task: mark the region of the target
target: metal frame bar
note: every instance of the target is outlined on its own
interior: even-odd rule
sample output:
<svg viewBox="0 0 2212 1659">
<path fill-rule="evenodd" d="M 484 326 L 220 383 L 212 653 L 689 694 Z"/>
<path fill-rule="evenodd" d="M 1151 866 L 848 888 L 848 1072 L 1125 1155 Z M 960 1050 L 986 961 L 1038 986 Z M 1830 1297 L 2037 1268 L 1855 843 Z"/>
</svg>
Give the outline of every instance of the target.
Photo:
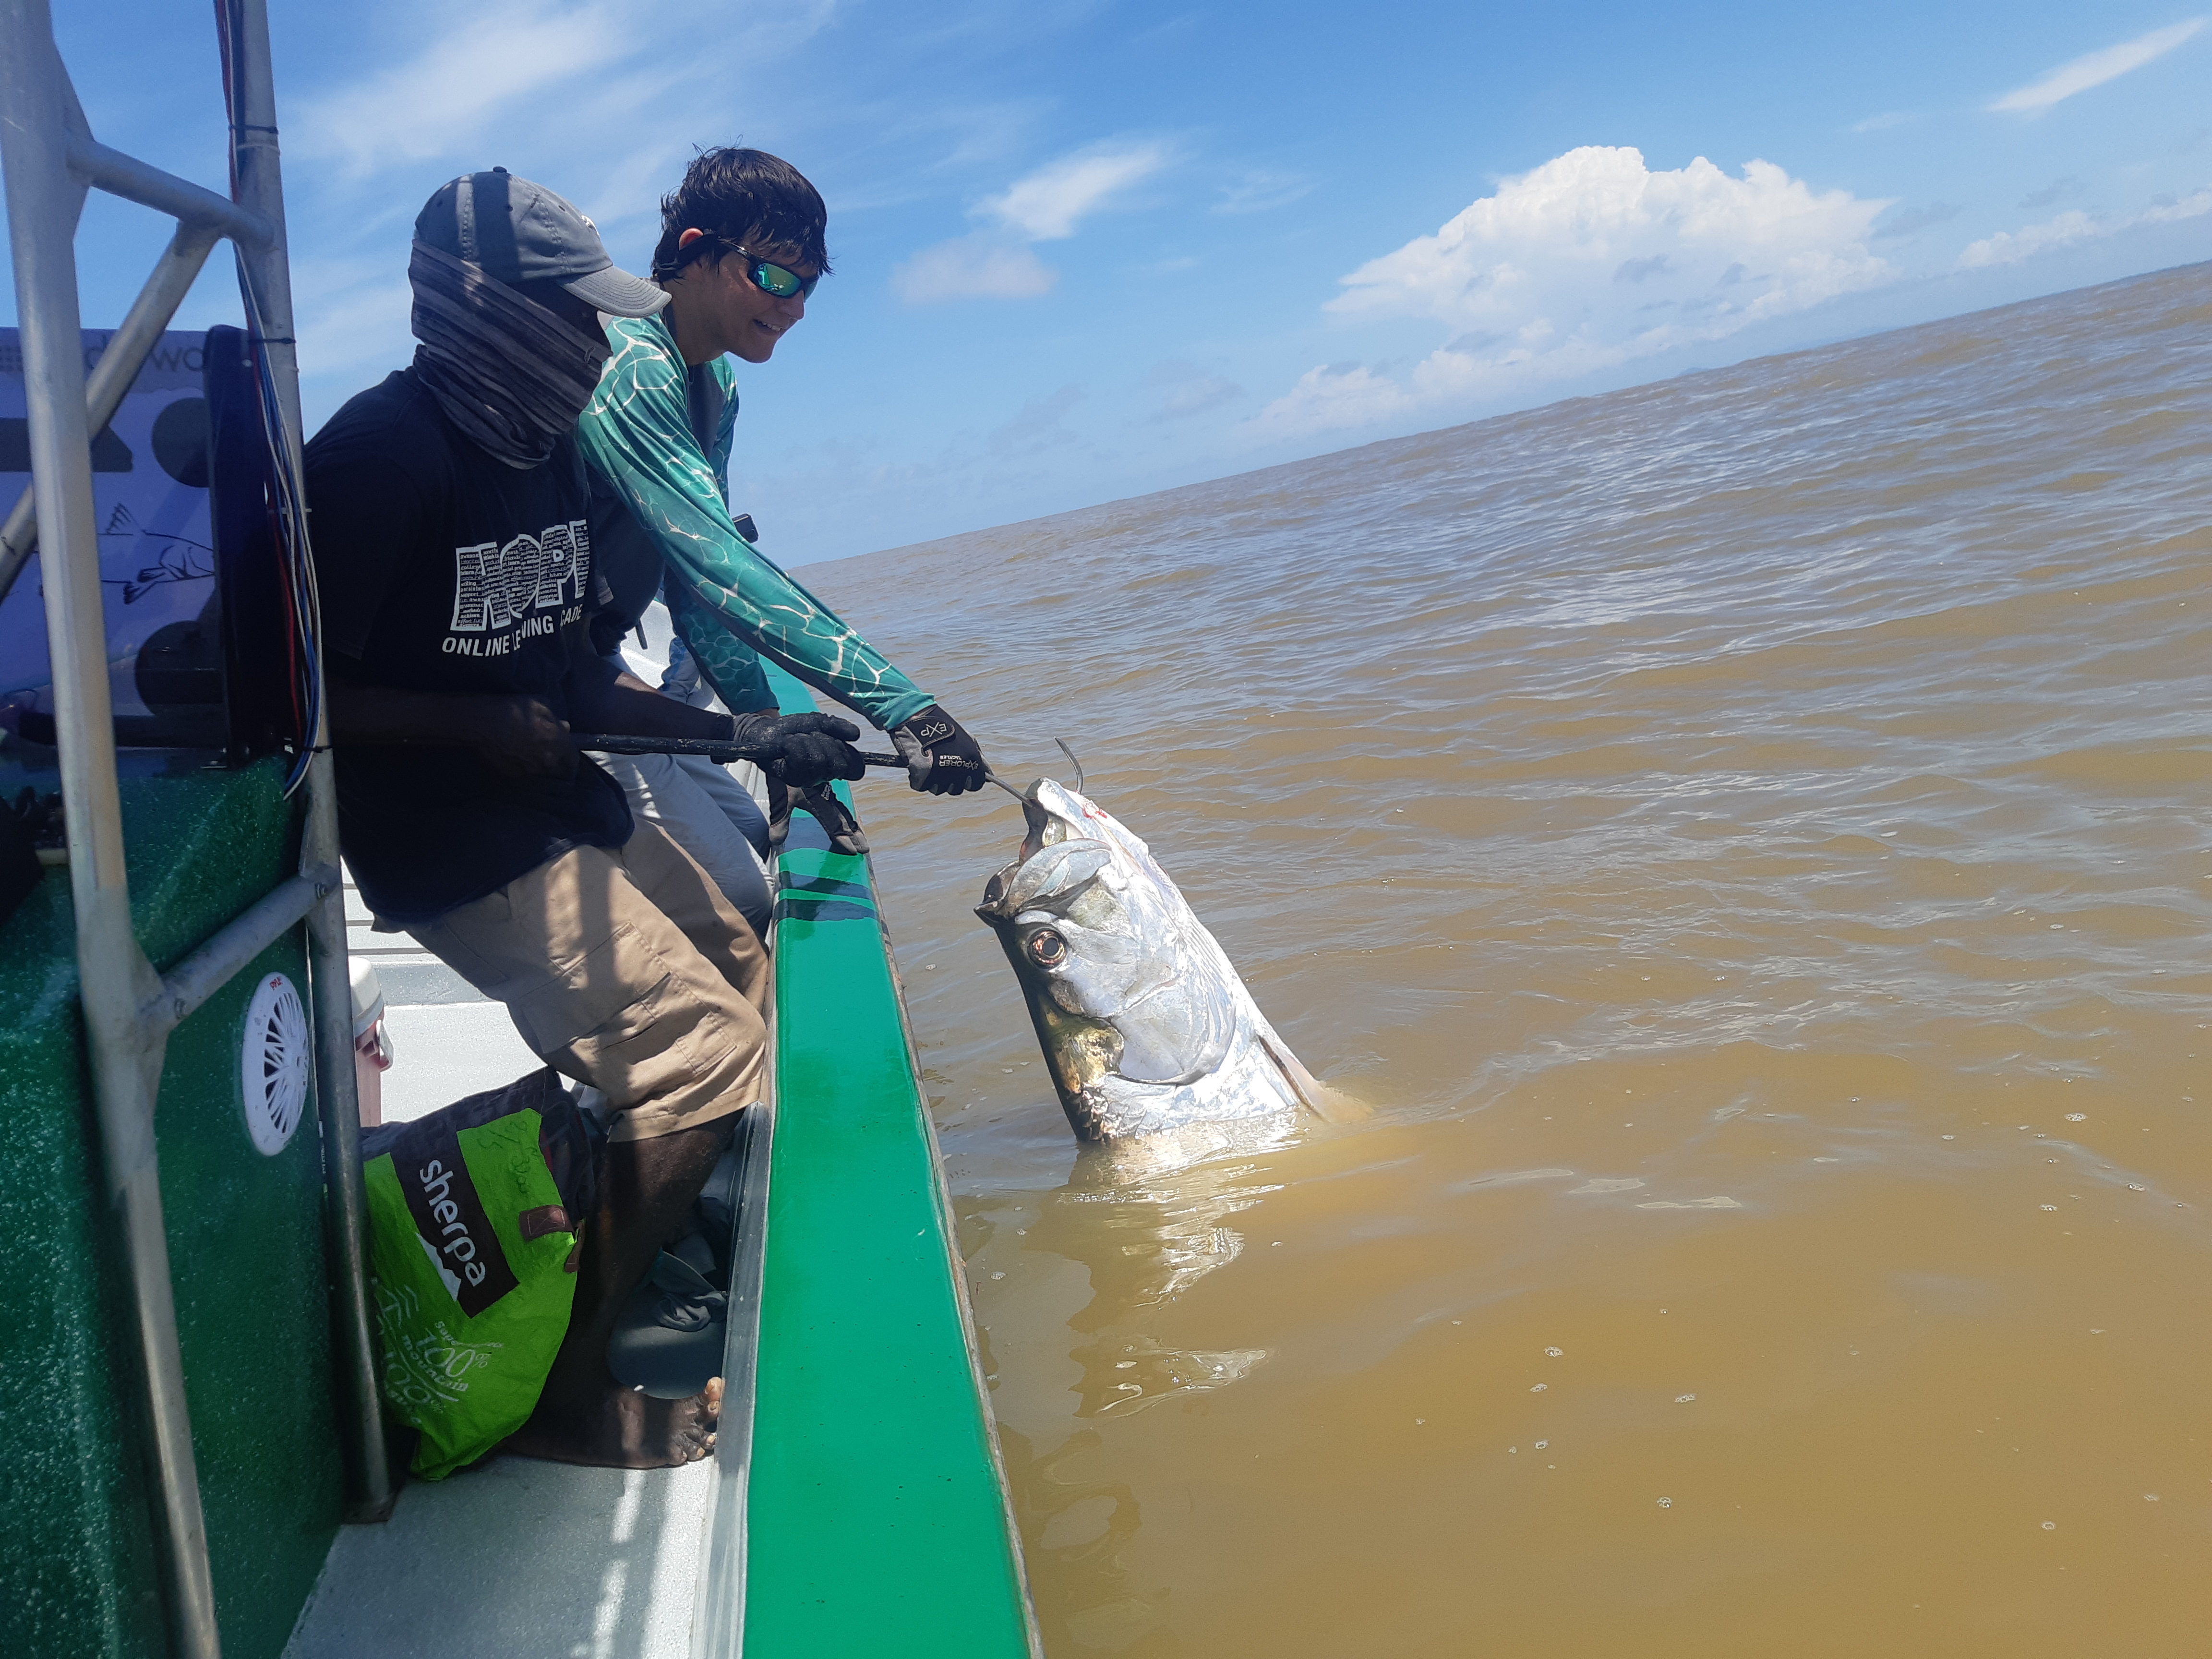
<svg viewBox="0 0 2212 1659">
<path fill-rule="evenodd" d="M 191 955 L 164 977 L 155 1000 L 141 1012 L 149 1027 L 165 1036 L 289 930 L 301 922 L 328 892 L 342 885 L 338 868 L 325 864 L 281 884 L 203 943 Z"/>
<path fill-rule="evenodd" d="M 54 44 L 48 0 L 0 0 L 0 150 L 18 301 L 35 502 L 18 502 L 0 553 L 0 574 L 11 580 L 35 537 L 47 547 L 44 586 L 82 1005 L 109 1201 L 117 1212 L 137 1336 L 132 1356 L 144 1402 L 163 1593 L 173 1650 L 191 1659 L 218 1659 L 220 1639 L 185 1389 L 155 1144 L 154 1119 L 167 1034 L 178 1022 L 304 914 L 309 921 L 318 1078 L 343 1382 L 349 1395 L 341 1413 L 355 1492 L 350 1518 L 381 1518 L 391 1504 L 368 1315 L 359 1131 L 335 810 L 326 722 L 313 733 L 301 871 L 216 934 L 164 981 L 139 947 L 131 921 L 88 449 L 220 236 L 233 238 L 282 404 L 288 464 L 297 465 L 301 437 L 265 0 L 237 0 L 231 69 L 241 118 L 232 133 L 235 203 L 96 143 Z M 86 193 L 94 185 L 177 216 L 179 228 L 89 386 L 84 374 L 74 238 Z"/>
<path fill-rule="evenodd" d="M 120 326 L 114 332 L 87 383 L 88 427 L 96 434 L 112 420 L 143 364 L 196 279 L 221 235 L 212 228 L 182 224 Z M 4 598 L 37 545 L 36 483 L 26 487 L 0 531 L 0 599 Z"/>
<path fill-rule="evenodd" d="M 265 251 L 280 234 L 265 216 L 91 139 L 88 136 L 72 134 L 67 146 L 67 161 L 71 170 L 94 187 L 164 213 L 187 227 L 205 228 L 230 239 L 243 250 Z"/>
<path fill-rule="evenodd" d="M 341 884 L 331 879 L 308 913 L 313 1011 L 328 1203 L 326 1212 L 343 1389 L 338 1419 L 350 1463 L 352 1492 L 347 1519 L 357 1522 L 381 1522 L 390 1515 L 395 1497 L 386 1460 L 373 1324 L 368 1291 L 367 1207 L 356 1095 L 346 926 Z M 237 198 L 271 228 L 267 243 L 238 248 L 241 284 L 250 287 L 264 332 L 258 343 L 270 366 L 281 408 L 288 464 L 297 470 L 304 443 L 266 0 L 237 0 L 240 33 L 234 65 L 241 121 L 231 134 Z M 301 858 L 303 872 L 337 867 L 341 858 L 326 699 L 318 712 L 308 771 Z"/>
</svg>

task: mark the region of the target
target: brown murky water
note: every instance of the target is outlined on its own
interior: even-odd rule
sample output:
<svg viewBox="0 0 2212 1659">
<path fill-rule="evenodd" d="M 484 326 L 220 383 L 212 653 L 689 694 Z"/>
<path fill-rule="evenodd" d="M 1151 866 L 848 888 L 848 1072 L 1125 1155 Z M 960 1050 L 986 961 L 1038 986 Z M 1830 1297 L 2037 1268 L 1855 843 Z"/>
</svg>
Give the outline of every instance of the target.
<svg viewBox="0 0 2212 1659">
<path fill-rule="evenodd" d="M 2212 1651 L 2212 264 L 805 573 L 981 732 L 1001 771 L 1026 780 L 1073 743 L 1100 801 L 1149 840 L 1305 1060 L 1376 1109 L 1369 1121 L 1116 1191 L 1079 1160 L 998 946 L 967 911 L 1019 830 L 1004 795 L 933 807 L 881 783 L 863 790 L 952 1179 L 1042 1618 L 1052 1655 L 2197 1655 Z"/>
</svg>

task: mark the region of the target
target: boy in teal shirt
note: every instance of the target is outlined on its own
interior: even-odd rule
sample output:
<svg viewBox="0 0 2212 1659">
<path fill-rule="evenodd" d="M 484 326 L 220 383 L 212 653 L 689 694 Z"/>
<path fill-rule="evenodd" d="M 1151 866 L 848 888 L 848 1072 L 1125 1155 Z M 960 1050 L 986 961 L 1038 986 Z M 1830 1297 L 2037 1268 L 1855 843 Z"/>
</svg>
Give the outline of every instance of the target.
<svg viewBox="0 0 2212 1659">
<path fill-rule="evenodd" d="M 678 637 L 732 713 L 775 707 L 758 659 L 763 655 L 890 733 L 916 790 L 951 795 L 981 788 L 988 773 L 981 750 L 962 726 L 817 599 L 757 551 L 733 525 L 725 483 L 738 402 L 728 355 L 765 364 L 828 267 L 825 206 L 815 188 L 786 161 L 757 150 L 720 148 L 698 155 L 662 207 L 664 228 L 652 271 L 672 301 L 658 316 L 607 323 L 611 353 L 577 434 L 598 486 L 628 508 L 628 525 L 594 526 L 595 550 L 607 603 L 597 631 L 606 650 L 656 596 L 665 598 Z"/>
</svg>

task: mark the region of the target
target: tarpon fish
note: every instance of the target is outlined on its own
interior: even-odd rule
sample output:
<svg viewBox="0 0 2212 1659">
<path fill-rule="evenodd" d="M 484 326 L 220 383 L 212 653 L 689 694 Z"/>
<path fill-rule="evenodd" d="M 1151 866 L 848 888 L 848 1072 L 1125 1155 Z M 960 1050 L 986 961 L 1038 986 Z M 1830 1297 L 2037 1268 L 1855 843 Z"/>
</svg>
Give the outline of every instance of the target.
<svg viewBox="0 0 2212 1659">
<path fill-rule="evenodd" d="M 996 932 L 1023 988 L 1050 1073 L 1077 1138 L 1091 1142 L 1164 1134 L 1194 1126 L 1286 1118 L 1301 1106 L 1333 1116 L 1331 1095 L 1294 1056 L 1258 1009 L 1227 957 L 1138 837 L 1084 795 L 1042 779 L 1023 796 L 1028 831 L 1018 858 L 994 875 L 975 913 Z"/>
</svg>

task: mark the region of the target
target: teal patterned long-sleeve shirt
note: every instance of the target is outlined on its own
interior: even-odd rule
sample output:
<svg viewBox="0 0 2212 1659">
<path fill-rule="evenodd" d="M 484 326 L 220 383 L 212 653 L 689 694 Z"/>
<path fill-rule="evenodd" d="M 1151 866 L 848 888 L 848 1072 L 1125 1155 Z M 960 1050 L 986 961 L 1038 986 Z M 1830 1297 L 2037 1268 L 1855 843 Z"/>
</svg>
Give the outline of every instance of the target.
<svg viewBox="0 0 2212 1659">
<path fill-rule="evenodd" d="M 609 320 L 605 327 L 612 351 L 577 432 L 586 460 L 615 486 L 663 557 L 669 578 L 665 589 L 678 634 L 731 708 L 771 706 L 756 653 L 766 656 L 804 682 L 888 730 L 931 706 L 933 701 L 832 611 L 753 548 L 734 528 L 724 487 L 736 412 L 734 376 L 725 357 L 711 365 L 725 398 L 713 455 L 704 453 L 690 422 L 686 367 L 666 324 L 659 318 Z"/>
</svg>

